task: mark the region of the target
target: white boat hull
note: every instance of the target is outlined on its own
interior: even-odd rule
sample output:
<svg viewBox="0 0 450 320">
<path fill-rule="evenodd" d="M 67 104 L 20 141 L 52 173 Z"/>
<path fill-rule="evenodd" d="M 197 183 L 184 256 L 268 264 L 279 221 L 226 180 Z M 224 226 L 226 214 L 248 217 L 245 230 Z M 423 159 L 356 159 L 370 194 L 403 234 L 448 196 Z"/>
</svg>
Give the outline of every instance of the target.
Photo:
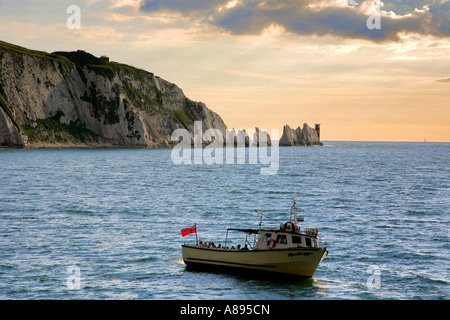
<svg viewBox="0 0 450 320">
<path fill-rule="evenodd" d="M 189 266 L 198 266 L 225 267 L 241 269 L 246 269 L 263 271 L 307 277 L 312 277 L 318 265 L 327 252 L 326 248 L 292 248 L 257 250 L 228 250 L 217 248 L 207 248 L 194 245 L 188 245 L 182 245 L 184 263 Z"/>
</svg>

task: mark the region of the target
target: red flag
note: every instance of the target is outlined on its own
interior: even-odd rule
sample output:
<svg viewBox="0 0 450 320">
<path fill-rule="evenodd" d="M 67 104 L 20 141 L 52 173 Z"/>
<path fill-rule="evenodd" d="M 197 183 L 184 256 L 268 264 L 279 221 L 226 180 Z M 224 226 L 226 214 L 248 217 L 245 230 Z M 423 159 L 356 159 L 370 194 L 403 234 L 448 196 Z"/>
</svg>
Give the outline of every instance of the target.
<svg viewBox="0 0 450 320">
<path fill-rule="evenodd" d="M 181 230 L 182 237 L 184 237 L 189 234 L 194 233 L 196 233 L 196 225 L 193 226 L 189 228 L 186 228 Z"/>
</svg>

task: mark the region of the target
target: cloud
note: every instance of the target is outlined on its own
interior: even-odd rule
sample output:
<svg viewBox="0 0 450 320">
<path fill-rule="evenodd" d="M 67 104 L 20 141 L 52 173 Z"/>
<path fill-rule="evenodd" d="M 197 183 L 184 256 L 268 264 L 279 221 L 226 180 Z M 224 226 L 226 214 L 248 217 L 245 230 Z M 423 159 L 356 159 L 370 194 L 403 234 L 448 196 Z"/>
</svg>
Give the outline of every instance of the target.
<svg viewBox="0 0 450 320">
<path fill-rule="evenodd" d="M 140 6 L 141 10 L 150 12 L 155 11 L 173 11 L 183 13 L 203 12 L 207 12 L 227 5 L 228 1 L 220 0 L 143 0 Z"/>
<path fill-rule="evenodd" d="M 240 0 L 233 1 L 221 0 L 142 0 L 140 10 L 147 12 L 167 11 L 182 14 L 189 14 L 191 19 L 212 25 L 235 35 L 259 34 L 272 25 L 276 25 L 293 34 L 302 35 L 332 36 L 342 38 L 366 39 L 376 41 L 400 41 L 402 33 L 414 33 L 444 37 L 450 37 L 450 0 L 410 0 L 399 3 L 395 0 L 387 0 L 383 3 L 379 0 L 358 0 L 359 6 L 349 6 L 347 0 Z M 367 20 L 374 13 L 366 10 L 372 6 L 376 6 L 380 9 L 381 29 L 368 29 Z"/>
</svg>

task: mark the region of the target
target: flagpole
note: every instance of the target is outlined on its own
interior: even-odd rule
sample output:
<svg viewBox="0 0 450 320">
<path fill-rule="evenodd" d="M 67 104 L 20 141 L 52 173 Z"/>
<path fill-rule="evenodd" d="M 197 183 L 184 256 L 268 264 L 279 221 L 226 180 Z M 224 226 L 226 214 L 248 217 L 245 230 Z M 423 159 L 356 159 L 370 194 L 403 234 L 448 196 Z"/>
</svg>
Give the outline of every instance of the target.
<svg viewBox="0 0 450 320">
<path fill-rule="evenodd" d="M 196 244 L 198 247 L 198 241 L 197 230 L 196 223 L 195 223 L 196 237 Z"/>
</svg>

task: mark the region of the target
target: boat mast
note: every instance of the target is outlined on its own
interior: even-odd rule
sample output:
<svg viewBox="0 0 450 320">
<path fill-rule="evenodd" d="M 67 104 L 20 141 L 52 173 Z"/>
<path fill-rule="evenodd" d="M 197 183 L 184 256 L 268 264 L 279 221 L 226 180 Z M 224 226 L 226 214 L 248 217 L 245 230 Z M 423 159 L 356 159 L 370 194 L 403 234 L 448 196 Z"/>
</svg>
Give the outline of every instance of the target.
<svg viewBox="0 0 450 320">
<path fill-rule="evenodd" d="M 293 221 L 294 225 L 297 226 L 297 222 L 300 220 L 301 221 L 303 221 L 303 218 L 301 217 L 297 217 L 297 213 L 300 208 L 296 206 L 296 201 L 294 198 L 293 202 L 293 206 L 292 204 L 291 211 L 290 220 Z M 293 215 L 293 220 L 292 218 Z"/>
<path fill-rule="evenodd" d="M 297 218 L 296 203 L 296 201 L 297 200 L 293 199 L 293 205 L 291 207 L 290 221 L 293 221 L 294 225 L 296 225 L 297 221 L 296 222 Z"/>
</svg>

